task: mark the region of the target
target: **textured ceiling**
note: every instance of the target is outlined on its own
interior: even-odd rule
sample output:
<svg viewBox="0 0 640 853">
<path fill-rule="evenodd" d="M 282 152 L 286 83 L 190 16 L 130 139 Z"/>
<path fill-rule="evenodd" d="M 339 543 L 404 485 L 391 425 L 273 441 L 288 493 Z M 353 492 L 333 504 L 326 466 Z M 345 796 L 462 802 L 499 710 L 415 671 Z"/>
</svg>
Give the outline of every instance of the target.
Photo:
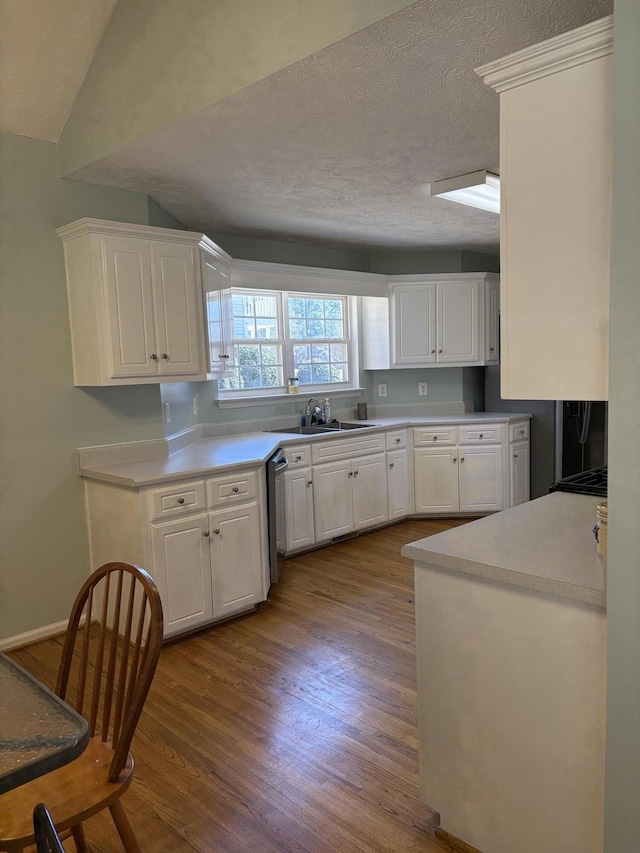
<svg viewBox="0 0 640 853">
<path fill-rule="evenodd" d="M 53 141 L 57 141 L 116 4 L 118 0 L 0 0 L 0 130 L 26 136 Z"/>
<path fill-rule="evenodd" d="M 613 0 L 424 0 L 217 103 L 74 173 L 73 178 L 146 192 L 189 228 L 332 246 L 372 248 L 461 248 L 497 252 L 499 236 L 498 216 L 428 196 L 429 182 L 484 168 L 499 173 L 499 97 L 476 76 L 472 68 L 611 13 Z"/>
</svg>

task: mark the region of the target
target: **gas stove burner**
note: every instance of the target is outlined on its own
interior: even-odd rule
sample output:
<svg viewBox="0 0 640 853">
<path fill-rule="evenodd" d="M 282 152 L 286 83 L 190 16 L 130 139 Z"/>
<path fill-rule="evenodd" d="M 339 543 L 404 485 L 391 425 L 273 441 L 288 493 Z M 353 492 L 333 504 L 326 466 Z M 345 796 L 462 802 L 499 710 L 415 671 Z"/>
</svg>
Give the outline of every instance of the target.
<svg viewBox="0 0 640 853">
<path fill-rule="evenodd" d="M 605 497 L 607 496 L 607 466 L 601 466 L 564 478 L 553 483 L 550 487 L 549 492 L 557 491 L 570 492 Z"/>
</svg>

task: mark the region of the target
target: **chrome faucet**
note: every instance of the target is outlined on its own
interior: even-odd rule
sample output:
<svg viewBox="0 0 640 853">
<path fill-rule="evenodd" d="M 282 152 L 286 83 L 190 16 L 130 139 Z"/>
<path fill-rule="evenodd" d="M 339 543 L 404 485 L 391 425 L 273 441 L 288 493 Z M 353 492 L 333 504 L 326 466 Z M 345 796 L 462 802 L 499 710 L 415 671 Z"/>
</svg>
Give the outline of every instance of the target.
<svg viewBox="0 0 640 853">
<path fill-rule="evenodd" d="M 321 411 L 318 398 L 310 397 L 307 401 L 305 407 L 305 417 L 307 426 L 311 426 L 314 421 L 318 422 Z M 313 404 L 315 400 L 316 405 Z"/>
</svg>

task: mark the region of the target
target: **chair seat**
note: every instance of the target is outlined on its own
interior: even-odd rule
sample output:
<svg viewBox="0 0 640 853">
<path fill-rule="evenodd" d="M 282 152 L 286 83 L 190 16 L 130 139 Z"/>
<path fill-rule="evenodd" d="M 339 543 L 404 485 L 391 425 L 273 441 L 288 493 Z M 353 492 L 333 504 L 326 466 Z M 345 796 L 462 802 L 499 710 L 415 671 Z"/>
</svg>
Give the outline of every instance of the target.
<svg viewBox="0 0 640 853">
<path fill-rule="evenodd" d="M 134 763 L 130 752 L 124 768 L 116 782 L 108 782 L 108 772 L 114 753 L 110 742 L 104 743 L 99 736 L 90 739 L 86 750 L 72 762 L 32 781 L 22 785 L 0 796 L 0 851 L 19 849 L 35 842 L 32 818 L 34 804 L 45 801 L 58 832 L 78 824 L 117 800 L 132 782 Z"/>
</svg>

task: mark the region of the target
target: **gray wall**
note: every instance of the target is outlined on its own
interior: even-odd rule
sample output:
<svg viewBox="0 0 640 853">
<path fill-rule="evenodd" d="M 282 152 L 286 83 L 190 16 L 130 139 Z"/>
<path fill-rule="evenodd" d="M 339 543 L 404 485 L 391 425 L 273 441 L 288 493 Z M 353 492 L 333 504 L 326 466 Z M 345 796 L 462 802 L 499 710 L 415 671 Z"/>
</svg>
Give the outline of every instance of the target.
<svg viewBox="0 0 640 853">
<path fill-rule="evenodd" d="M 640 446 L 637 439 L 640 420 L 640 351 L 637 344 L 640 321 L 640 85 L 640 4 L 635 0 L 616 0 L 614 30 L 614 151 L 610 358 L 609 450 L 609 499 L 608 598 L 607 725 L 605 807 L 605 853 L 636 853 L 640 848 Z"/>
<path fill-rule="evenodd" d="M 57 179 L 57 153 L 55 144 L 8 134 L 0 134 L 0 165 L 2 172 L 0 279 L 2 286 L 0 317 L 0 469 L 2 478 L 0 524 L 0 637 L 11 636 L 65 619 L 89 566 L 82 483 L 76 472 L 75 449 L 80 446 L 162 436 L 158 386 L 96 389 L 89 391 L 73 387 L 63 250 L 55 228 L 84 216 L 143 223 L 147 221 L 147 199 L 137 194 Z"/>
</svg>

